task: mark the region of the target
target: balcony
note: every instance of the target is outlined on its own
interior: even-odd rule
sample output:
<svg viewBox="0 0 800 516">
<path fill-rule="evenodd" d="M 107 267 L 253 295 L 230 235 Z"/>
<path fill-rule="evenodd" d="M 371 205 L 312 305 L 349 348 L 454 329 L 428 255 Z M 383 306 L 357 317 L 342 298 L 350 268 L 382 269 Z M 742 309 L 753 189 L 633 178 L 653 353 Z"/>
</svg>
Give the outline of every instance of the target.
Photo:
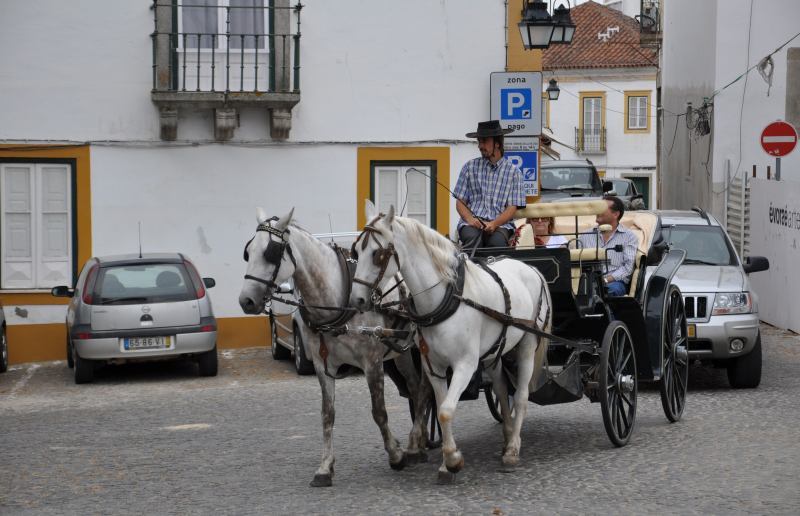
<svg viewBox="0 0 800 516">
<path fill-rule="evenodd" d="M 575 149 L 578 153 L 587 154 L 606 154 L 606 128 L 597 128 L 589 129 L 575 128 Z"/>
<path fill-rule="evenodd" d="M 271 138 L 287 139 L 291 128 L 291 110 L 300 101 L 300 12 L 303 6 L 299 2 L 292 6 L 288 0 L 155 0 L 153 5 L 155 29 L 151 36 L 153 51 L 151 100 L 160 108 L 160 139 L 173 140 L 177 139 L 178 110 L 214 109 L 215 113 L 215 139 L 221 141 L 231 140 L 237 124 L 237 109 L 243 107 L 261 107 L 269 112 Z"/>
<path fill-rule="evenodd" d="M 661 46 L 662 36 L 660 25 L 660 0 L 640 0 L 640 13 L 636 18 L 640 26 L 640 46 L 648 48 Z"/>
</svg>

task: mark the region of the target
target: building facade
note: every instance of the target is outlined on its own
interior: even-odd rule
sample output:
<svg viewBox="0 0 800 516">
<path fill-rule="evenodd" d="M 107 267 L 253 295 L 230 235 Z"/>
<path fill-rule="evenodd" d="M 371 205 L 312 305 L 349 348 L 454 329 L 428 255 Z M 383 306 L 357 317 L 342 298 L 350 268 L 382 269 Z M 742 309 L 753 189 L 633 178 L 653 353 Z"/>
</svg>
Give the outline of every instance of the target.
<svg viewBox="0 0 800 516">
<path fill-rule="evenodd" d="M 251 0 L 81 2 L 81 8 L 56 0 L 4 2 L 0 26 L 0 73 L 2 84 L 0 138 L 0 296 L 7 318 L 11 362 L 64 358 L 64 301 L 49 294 L 51 286 L 73 284 L 83 263 L 92 255 L 142 251 L 182 251 L 194 260 L 202 274 L 218 280 L 211 296 L 219 324 L 219 347 L 265 345 L 268 333 L 266 318 L 243 315 L 237 301 L 245 268 L 241 249 L 256 229 L 255 207 L 279 216 L 294 207 L 297 222 L 311 232 L 352 231 L 363 225 L 363 199 L 400 205 L 446 234 L 457 221 L 453 201 L 437 181 L 452 188 L 462 164 L 478 154 L 475 143 L 463 136 L 489 117 L 489 80 L 491 71 L 541 69 L 541 52 L 523 52 L 517 27 L 523 3 L 481 0 L 388 2 L 326 1 Z"/>
<path fill-rule="evenodd" d="M 651 50 L 640 48 L 638 22 L 619 11 L 591 1 L 578 5 L 570 14 L 578 27 L 571 46 L 553 46 L 543 52 L 543 66 L 546 86 L 550 78 L 556 78 L 560 91 L 558 101 L 545 101 L 545 121 L 561 159 L 590 159 L 606 178 L 631 178 L 644 196 L 648 207 L 654 207 L 657 196 L 656 158 L 656 89 L 657 55 Z"/>
</svg>

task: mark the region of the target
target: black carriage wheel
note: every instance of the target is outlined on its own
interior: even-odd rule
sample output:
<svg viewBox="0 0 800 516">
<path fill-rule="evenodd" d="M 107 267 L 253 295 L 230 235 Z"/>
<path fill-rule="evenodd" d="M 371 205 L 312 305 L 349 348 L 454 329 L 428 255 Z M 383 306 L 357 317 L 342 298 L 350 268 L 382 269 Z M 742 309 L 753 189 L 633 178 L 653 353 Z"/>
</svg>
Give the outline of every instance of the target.
<svg viewBox="0 0 800 516">
<path fill-rule="evenodd" d="M 634 349 L 629 331 L 622 321 L 613 321 L 606 329 L 602 345 L 598 370 L 599 394 L 604 424 L 608 437 L 615 446 L 620 447 L 626 445 L 632 434 L 635 425 L 638 387 L 638 382 Z"/>
<path fill-rule="evenodd" d="M 689 366 L 687 339 L 687 325 L 682 295 L 680 291 L 676 286 L 672 285 L 669 290 L 663 322 L 662 345 L 662 377 L 659 383 L 662 405 L 665 415 L 670 422 L 677 422 L 681 417 L 685 407 L 685 400 L 687 391 Z"/>
<path fill-rule="evenodd" d="M 489 410 L 494 419 L 499 423 L 503 423 L 499 399 L 495 396 L 491 386 L 487 385 L 483 390 Z M 511 414 L 513 417 L 514 405 L 514 401 L 513 396 L 509 395 L 509 403 L 511 410 Z"/>
<path fill-rule="evenodd" d="M 426 429 L 426 449 L 435 449 L 441 447 L 442 441 L 442 432 L 440 424 L 438 420 L 438 416 L 435 399 L 431 398 L 425 413 Z M 408 401 L 411 418 L 413 423 L 415 417 L 415 413 L 413 400 L 409 399 Z"/>
</svg>

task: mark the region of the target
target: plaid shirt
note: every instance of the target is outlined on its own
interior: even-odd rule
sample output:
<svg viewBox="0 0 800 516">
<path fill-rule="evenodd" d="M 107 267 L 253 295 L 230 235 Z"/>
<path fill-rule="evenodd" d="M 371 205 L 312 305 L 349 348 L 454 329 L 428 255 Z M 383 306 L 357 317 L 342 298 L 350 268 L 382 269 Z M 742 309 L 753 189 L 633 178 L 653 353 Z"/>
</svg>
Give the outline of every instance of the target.
<svg viewBox="0 0 800 516">
<path fill-rule="evenodd" d="M 523 207 L 527 204 L 523 188 L 523 173 L 507 159 L 503 157 L 494 164 L 484 158 L 478 158 L 468 161 L 463 167 L 458 178 L 454 191 L 454 195 L 468 206 L 476 217 L 489 221 L 494 220 L 509 206 Z M 514 231 L 514 225 L 511 221 L 500 227 Z M 459 228 L 468 224 L 462 218 L 458 223 Z"/>
<path fill-rule="evenodd" d="M 616 245 L 620 244 L 624 247 L 622 252 L 611 251 L 606 254 L 610 262 L 608 274 L 612 275 L 615 281 L 621 281 L 629 284 L 634 267 L 639 242 L 637 236 L 620 223 L 610 237 L 605 243 L 600 239 L 600 248 L 607 249 L 613 249 Z M 595 233 L 585 233 L 580 235 L 579 240 L 583 248 L 593 248 L 597 246 L 597 238 Z"/>
</svg>

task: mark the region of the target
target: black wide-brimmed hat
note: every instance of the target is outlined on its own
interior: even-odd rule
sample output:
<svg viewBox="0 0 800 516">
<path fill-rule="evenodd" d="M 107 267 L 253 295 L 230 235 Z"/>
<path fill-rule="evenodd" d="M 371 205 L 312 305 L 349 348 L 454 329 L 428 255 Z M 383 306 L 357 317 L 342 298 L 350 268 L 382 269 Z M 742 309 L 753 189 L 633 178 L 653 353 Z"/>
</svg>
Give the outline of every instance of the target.
<svg viewBox="0 0 800 516">
<path fill-rule="evenodd" d="M 498 120 L 489 120 L 491 121 L 479 122 L 478 127 L 476 132 L 467 133 L 465 137 L 472 138 L 480 138 L 501 136 L 513 132 L 513 129 L 503 129 Z"/>
</svg>

